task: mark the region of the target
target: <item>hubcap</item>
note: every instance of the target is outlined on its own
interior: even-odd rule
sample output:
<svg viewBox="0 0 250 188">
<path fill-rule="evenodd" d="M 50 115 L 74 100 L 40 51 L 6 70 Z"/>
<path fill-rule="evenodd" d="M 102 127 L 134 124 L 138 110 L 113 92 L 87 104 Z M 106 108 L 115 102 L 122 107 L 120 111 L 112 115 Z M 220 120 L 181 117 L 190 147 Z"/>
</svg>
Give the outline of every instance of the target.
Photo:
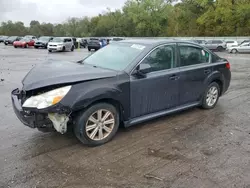
<svg viewBox="0 0 250 188">
<path fill-rule="evenodd" d="M 112 131 L 114 127 L 115 121 L 114 115 L 109 111 L 108 110 L 100 109 L 92 114 L 88 119 L 85 128 L 86 126 L 86 132 L 88 137 L 93 140 L 102 140 L 108 136 Z"/>
<path fill-rule="evenodd" d="M 207 94 L 206 101 L 207 105 L 211 107 L 212 106 L 216 103 L 218 96 L 218 89 L 214 86 L 210 88 Z"/>
</svg>

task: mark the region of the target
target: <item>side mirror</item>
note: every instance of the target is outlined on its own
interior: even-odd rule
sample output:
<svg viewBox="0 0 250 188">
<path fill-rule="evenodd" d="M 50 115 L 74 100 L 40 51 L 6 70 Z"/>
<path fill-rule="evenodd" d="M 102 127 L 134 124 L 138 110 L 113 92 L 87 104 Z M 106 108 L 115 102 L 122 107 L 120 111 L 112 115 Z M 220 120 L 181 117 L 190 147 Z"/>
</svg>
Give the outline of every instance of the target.
<svg viewBox="0 0 250 188">
<path fill-rule="evenodd" d="M 138 68 L 136 68 L 134 73 L 137 77 L 141 78 L 145 78 L 147 73 L 149 73 L 151 69 L 151 66 L 149 64 L 141 63 L 141 64 L 136 67 Z"/>
<path fill-rule="evenodd" d="M 134 70 L 133 76 L 134 75 L 139 78 L 145 78 L 146 76 L 146 74 L 145 74 L 137 68 Z"/>
</svg>

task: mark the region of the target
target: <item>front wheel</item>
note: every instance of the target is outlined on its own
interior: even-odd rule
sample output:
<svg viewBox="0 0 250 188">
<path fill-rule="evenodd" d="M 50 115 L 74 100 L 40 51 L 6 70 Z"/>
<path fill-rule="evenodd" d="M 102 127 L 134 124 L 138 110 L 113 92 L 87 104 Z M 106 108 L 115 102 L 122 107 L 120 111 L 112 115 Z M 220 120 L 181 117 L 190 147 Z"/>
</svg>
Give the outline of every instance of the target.
<svg viewBox="0 0 250 188">
<path fill-rule="evenodd" d="M 14 45 L 14 48 L 16 48 L 18 47 Z"/>
<path fill-rule="evenodd" d="M 51 51 L 53 50 L 48 50 L 49 53 L 53 52 Z"/>
<path fill-rule="evenodd" d="M 234 54 L 238 53 L 239 52 L 235 49 L 234 48 L 231 52 Z"/>
<path fill-rule="evenodd" d="M 25 48 L 28 48 L 30 46 L 27 44 L 26 43 Z"/>
<path fill-rule="evenodd" d="M 71 49 L 72 53 L 74 50 L 74 46 L 72 46 Z"/>
<path fill-rule="evenodd" d="M 205 92 L 203 97 L 202 104 L 202 108 L 207 109 L 211 109 L 215 107 L 218 101 L 220 93 L 220 89 L 219 85 L 215 82 L 212 82 L 208 87 Z"/>
<path fill-rule="evenodd" d="M 118 129 L 119 125 L 119 113 L 117 109 L 112 105 L 107 103 L 99 103 L 90 107 L 76 118 L 76 122 L 74 127 L 74 131 L 77 138 L 84 144 L 90 146 L 96 146 L 104 144 L 111 140 L 115 135 Z"/>
</svg>

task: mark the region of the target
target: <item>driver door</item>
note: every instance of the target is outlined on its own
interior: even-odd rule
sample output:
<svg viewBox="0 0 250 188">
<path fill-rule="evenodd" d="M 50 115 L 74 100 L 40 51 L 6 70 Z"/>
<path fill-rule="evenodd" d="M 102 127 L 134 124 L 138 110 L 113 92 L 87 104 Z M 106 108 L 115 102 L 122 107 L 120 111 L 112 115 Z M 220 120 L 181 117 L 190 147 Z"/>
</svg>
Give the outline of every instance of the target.
<svg viewBox="0 0 250 188">
<path fill-rule="evenodd" d="M 167 45 L 159 46 L 149 53 L 136 68 L 132 74 L 130 78 L 130 104 L 131 118 L 133 118 L 173 108 L 178 106 L 179 100 L 179 85 L 178 87 L 179 79 L 179 70 L 176 66 L 176 44 L 169 44 Z"/>
</svg>

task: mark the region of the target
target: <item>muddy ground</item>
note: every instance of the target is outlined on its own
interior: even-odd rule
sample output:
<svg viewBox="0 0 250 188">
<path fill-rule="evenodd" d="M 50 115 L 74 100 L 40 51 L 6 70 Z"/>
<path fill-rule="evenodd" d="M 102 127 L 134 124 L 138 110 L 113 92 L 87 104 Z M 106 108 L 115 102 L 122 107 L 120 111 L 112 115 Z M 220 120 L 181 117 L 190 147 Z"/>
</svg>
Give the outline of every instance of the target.
<svg viewBox="0 0 250 188">
<path fill-rule="evenodd" d="M 207 111 L 196 108 L 135 126 L 127 129 L 121 128 L 114 140 L 100 147 L 90 148 L 84 146 L 79 143 L 72 133 L 61 135 L 57 133 L 42 133 L 24 126 L 16 117 L 12 109 L 10 97 L 11 90 L 21 86 L 21 80 L 33 66 L 49 59 L 68 60 L 72 61 L 80 59 L 88 54 L 87 50 L 82 49 L 71 52 L 49 54 L 45 49 L 15 49 L 11 46 L 0 45 L 0 170 L 0 188 L 10 187 L 21 188 L 42 188 L 46 187 L 75 188 L 96 187 L 105 188 L 109 187 L 144 188 L 150 187 L 169 188 L 229 188 L 233 187 L 240 188 L 250 188 L 250 54 L 238 55 L 223 53 L 218 54 L 229 59 L 231 64 L 232 74 L 232 81 L 229 91 L 222 97 L 214 110 Z"/>
</svg>

